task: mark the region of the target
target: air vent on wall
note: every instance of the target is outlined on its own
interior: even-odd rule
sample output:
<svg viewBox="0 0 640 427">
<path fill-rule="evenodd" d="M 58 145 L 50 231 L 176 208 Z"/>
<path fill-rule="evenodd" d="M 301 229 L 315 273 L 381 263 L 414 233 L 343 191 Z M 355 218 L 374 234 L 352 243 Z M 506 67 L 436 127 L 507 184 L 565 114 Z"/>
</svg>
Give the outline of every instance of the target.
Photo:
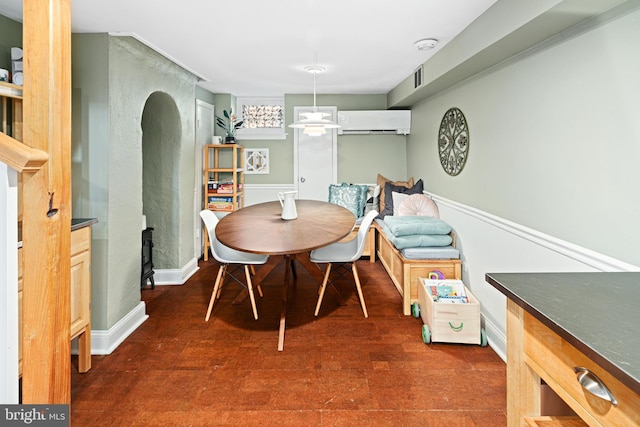
<svg viewBox="0 0 640 427">
<path fill-rule="evenodd" d="M 414 90 L 422 85 L 423 73 L 423 67 L 421 64 L 421 66 L 417 68 L 414 72 Z"/>
</svg>

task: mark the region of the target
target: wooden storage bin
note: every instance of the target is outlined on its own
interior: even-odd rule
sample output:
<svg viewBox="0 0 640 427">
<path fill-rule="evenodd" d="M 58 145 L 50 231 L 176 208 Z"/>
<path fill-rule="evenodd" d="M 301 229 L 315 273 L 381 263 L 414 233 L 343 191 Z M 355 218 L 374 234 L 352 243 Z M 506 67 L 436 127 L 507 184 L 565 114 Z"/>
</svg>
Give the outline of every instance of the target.
<svg viewBox="0 0 640 427">
<path fill-rule="evenodd" d="M 411 304 L 418 301 L 418 291 L 419 277 L 428 277 L 429 273 L 435 270 L 442 272 L 447 279 L 461 279 L 461 261 L 457 259 L 410 260 L 403 257 L 402 255 L 388 239 L 381 227 L 375 221 L 373 226 L 376 232 L 375 245 L 375 250 L 382 264 L 399 292 L 403 298 L 403 311 L 404 315 L 411 315 Z"/>
<path fill-rule="evenodd" d="M 464 286 L 464 290 L 469 302 L 465 303 L 435 302 L 428 288 L 429 281 L 421 277 L 418 292 L 420 315 L 427 329 L 423 334 L 425 342 L 441 342 L 486 345 L 486 339 L 481 329 L 480 318 L 480 304 L 470 291 Z"/>
</svg>

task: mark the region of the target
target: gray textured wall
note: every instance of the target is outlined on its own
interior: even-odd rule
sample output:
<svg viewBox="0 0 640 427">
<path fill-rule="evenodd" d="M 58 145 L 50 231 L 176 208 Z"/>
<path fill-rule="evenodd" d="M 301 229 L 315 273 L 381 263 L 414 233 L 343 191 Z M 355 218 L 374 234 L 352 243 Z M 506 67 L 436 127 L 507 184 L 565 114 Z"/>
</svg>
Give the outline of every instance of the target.
<svg viewBox="0 0 640 427">
<path fill-rule="evenodd" d="M 93 329 L 109 329 L 140 302 L 140 236 L 143 211 L 143 143 L 142 116 L 149 99 L 149 111 L 167 115 L 167 124 L 175 124 L 169 132 L 162 132 L 165 121 L 161 118 L 159 123 L 150 122 L 144 144 L 152 151 L 157 150 L 159 154 L 146 157 L 150 163 L 159 163 L 156 173 L 150 177 L 163 191 L 155 196 L 147 195 L 153 202 L 147 214 L 147 225 L 154 227 L 158 221 L 156 233 L 158 256 L 155 263 L 157 268 L 179 269 L 193 258 L 194 132 L 196 77 L 130 37 L 116 37 L 92 34 L 73 34 L 74 102 L 74 129 L 79 129 L 78 138 L 74 138 L 74 173 L 73 182 L 74 216 L 96 216 L 100 221 L 94 232 L 93 281 Z"/>
<path fill-rule="evenodd" d="M 398 180 L 406 178 L 406 137 L 390 135 L 347 135 L 338 137 L 338 182 L 375 183 L 377 174 L 381 173 Z M 249 148 L 270 148 L 270 175 L 248 175 L 244 178 L 248 184 L 289 184 L 293 183 L 294 160 L 294 130 L 287 127 L 287 140 L 272 141 L 241 140 L 240 143 Z M 367 110 L 386 109 L 386 95 L 317 95 L 316 105 L 321 106 L 336 106 L 338 110 Z M 293 122 L 294 106 L 313 106 L 313 95 L 285 95 L 285 120 L 287 125 Z"/>
</svg>

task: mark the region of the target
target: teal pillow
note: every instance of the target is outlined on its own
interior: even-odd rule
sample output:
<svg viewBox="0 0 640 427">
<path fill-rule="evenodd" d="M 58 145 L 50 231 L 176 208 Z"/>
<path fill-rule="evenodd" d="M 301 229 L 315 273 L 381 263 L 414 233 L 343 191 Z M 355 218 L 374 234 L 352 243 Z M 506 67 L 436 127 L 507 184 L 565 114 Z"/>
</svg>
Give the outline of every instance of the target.
<svg viewBox="0 0 640 427">
<path fill-rule="evenodd" d="M 356 219 L 363 216 L 368 188 L 366 185 L 350 185 L 346 183 L 342 183 L 341 185 L 331 184 L 329 187 L 329 203 L 337 204 L 344 207 L 352 212 Z"/>
</svg>

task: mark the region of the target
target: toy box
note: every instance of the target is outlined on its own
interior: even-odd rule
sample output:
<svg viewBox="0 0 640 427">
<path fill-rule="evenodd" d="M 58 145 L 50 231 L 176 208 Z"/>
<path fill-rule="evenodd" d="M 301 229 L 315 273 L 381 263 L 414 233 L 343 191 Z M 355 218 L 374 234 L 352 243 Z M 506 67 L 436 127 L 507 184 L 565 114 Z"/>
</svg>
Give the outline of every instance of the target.
<svg viewBox="0 0 640 427">
<path fill-rule="evenodd" d="M 418 291 L 418 305 L 414 307 L 414 316 L 423 318 L 423 339 L 424 343 L 441 342 L 475 344 L 486 346 L 487 344 L 485 331 L 481 328 L 480 317 L 480 304 L 471 292 L 466 288 L 461 280 L 432 280 L 420 277 Z"/>
</svg>

